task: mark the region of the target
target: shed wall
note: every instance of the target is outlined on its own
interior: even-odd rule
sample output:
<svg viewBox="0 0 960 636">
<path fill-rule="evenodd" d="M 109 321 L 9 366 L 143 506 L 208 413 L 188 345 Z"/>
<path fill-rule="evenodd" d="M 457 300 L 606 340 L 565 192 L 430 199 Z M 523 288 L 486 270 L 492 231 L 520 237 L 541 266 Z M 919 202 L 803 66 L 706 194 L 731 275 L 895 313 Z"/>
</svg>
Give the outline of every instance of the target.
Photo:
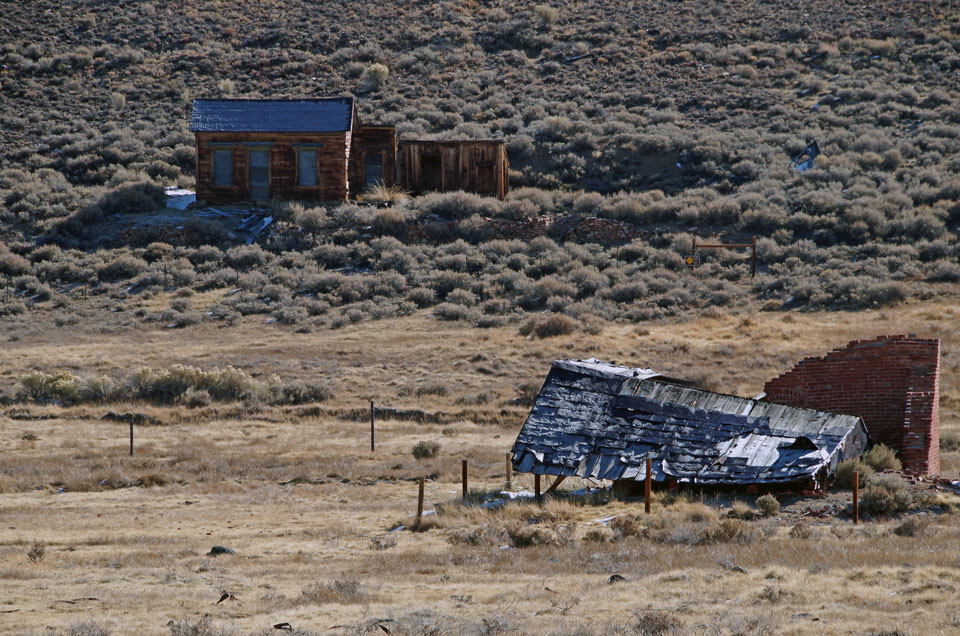
<svg viewBox="0 0 960 636">
<path fill-rule="evenodd" d="M 854 341 L 823 356 L 804 359 L 792 370 L 766 383 L 766 399 L 772 402 L 861 416 L 872 438 L 896 450 L 905 468 L 924 474 L 939 474 L 939 340 L 910 338 L 903 336 L 888 336 L 870 340 Z"/>
<path fill-rule="evenodd" d="M 420 193 L 431 189 L 421 169 L 424 157 L 438 156 L 442 167 L 442 175 L 439 189 L 444 192 L 459 190 L 504 198 L 508 191 L 508 163 L 504 143 L 499 141 L 403 141 L 401 148 L 401 182 L 412 191 Z"/>
<path fill-rule="evenodd" d="M 383 184 L 387 187 L 395 186 L 395 181 L 397 157 L 397 140 L 395 126 L 360 126 L 354 131 L 350 163 L 349 175 L 353 195 L 362 194 L 366 183 L 365 165 L 367 157 L 371 155 L 380 155 L 383 160 Z"/>
</svg>

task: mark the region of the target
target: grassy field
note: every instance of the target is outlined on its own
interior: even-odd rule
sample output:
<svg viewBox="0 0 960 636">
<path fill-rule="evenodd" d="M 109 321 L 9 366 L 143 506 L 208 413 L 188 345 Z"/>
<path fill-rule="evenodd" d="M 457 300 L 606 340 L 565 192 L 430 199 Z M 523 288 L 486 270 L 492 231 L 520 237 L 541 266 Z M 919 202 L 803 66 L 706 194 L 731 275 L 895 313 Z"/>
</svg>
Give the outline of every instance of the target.
<svg viewBox="0 0 960 636">
<path fill-rule="evenodd" d="M 540 506 L 514 502 L 499 510 L 460 506 L 459 460 L 469 459 L 472 498 L 504 488 L 504 457 L 527 411 L 513 402 L 525 385 L 539 383 L 554 358 L 595 356 L 691 377 L 715 389 L 749 396 L 804 355 L 821 354 L 854 338 L 890 333 L 913 333 L 943 339 L 942 425 L 947 434 L 960 432 L 956 308 L 915 302 L 894 310 L 849 313 L 743 313 L 632 325 L 610 324 L 594 335 L 576 334 L 542 340 L 521 336 L 514 327 L 484 330 L 436 322 L 426 314 L 304 334 L 246 319 L 227 330 L 209 325 L 118 334 L 77 327 L 47 329 L 41 316 L 34 332 L 7 343 L 4 383 L 33 368 L 124 376 L 140 366 L 232 364 L 251 373 L 327 384 L 334 396 L 316 406 L 275 406 L 254 402 L 164 407 L 141 403 L 89 404 L 67 407 L 21 403 L 3 411 L 0 486 L 0 590 L 3 633 L 273 634 L 272 625 L 287 621 L 305 633 L 371 633 L 379 620 L 394 633 L 719 634 L 949 634 L 960 626 L 960 568 L 953 549 L 960 533 L 954 514 L 909 516 L 924 522 L 895 534 L 905 518 L 871 521 L 854 528 L 846 517 L 803 517 L 802 510 L 846 504 L 849 492 L 823 500 L 785 499 L 779 516 L 755 520 L 726 519 L 733 500 L 695 493 L 679 498 L 660 493 L 649 519 L 638 502 L 564 497 Z M 381 407 L 425 411 L 424 422 L 379 418 L 376 453 L 369 452 L 369 399 Z M 426 475 L 427 532 L 389 531 L 415 520 L 417 477 Z M 108 413 L 142 413 L 155 423 L 136 427 L 136 454 L 128 457 L 128 425 L 101 417 Z M 415 460 L 410 451 L 418 441 L 439 442 L 437 456 Z M 956 478 L 960 452 L 943 456 L 945 474 Z M 237 555 L 206 556 L 214 544 L 233 548 Z M 530 475 L 519 475 L 511 488 L 531 490 Z M 237 597 L 215 605 L 223 590 Z M 627 580 L 609 586 L 612 573 Z"/>
</svg>

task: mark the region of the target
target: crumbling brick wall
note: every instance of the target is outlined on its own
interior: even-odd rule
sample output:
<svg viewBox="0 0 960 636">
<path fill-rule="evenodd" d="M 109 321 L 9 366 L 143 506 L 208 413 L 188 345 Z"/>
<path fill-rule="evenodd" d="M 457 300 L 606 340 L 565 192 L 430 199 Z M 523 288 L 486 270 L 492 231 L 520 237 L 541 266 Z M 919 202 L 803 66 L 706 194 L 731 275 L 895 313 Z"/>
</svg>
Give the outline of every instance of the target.
<svg viewBox="0 0 960 636">
<path fill-rule="evenodd" d="M 765 383 L 766 400 L 777 403 L 860 416 L 864 421 L 872 439 L 885 444 L 896 450 L 905 468 L 918 473 L 934 475 L 939 473 L 939 340 L 900 336 L 883 336 L 873 340 L 856 340 L 821 357 L 813 357 L 802 360 L 790 371 Z"/>
</svg>

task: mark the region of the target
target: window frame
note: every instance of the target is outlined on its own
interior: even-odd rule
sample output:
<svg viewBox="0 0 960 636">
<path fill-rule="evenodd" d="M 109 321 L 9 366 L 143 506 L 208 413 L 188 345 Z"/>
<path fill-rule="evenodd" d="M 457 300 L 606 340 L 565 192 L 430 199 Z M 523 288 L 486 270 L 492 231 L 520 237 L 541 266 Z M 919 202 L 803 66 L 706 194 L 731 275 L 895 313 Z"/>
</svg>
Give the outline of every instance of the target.
<svg viewBox="0 0 960 636">
<path fill-rule="evenodd" d="M 235 149 L 237 144 L 233 143 L 209 143 L 211 154 L 210 162 L 211 168 L 211 186 L 215 188 L 230 188 L 235 186 L 235 172 L 234 168 L 235 156 Z M 217 167 L 218 163 L 217 158 L 218 153 L 228 153 L 227 165 L 229 169 L 229 183 L 218 183 L 217 178 Z"/>
<path fill-rule="evenodd" d="M 378 157 L 380 160 L 380 184 L 384 186 L 386 185 L 386 181 L 385 177 L 386 171 L 386 154 L 384 151 L 374 152 L 365 152 L 363 153 L 362 172 L 362 183 L 365 191 L 371 185 L 367 176 L 367 160 L 371 157 Z"/>
</svg>

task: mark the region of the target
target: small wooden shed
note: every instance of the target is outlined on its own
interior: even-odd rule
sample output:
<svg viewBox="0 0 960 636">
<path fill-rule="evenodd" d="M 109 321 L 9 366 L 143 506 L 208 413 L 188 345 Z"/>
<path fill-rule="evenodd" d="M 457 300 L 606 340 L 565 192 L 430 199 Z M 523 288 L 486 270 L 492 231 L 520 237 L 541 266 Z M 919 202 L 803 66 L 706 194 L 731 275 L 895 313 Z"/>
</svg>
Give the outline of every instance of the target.
<svg viewBox="0 0 960 636">
<path fill-rule="evenodd" d="M 508 163 L 504 141 L 499 140 L 404 140 L 401 145 L 400 181 L 403 186 L 416 193 L 435 191 L 440 192 L 462 190 L 504 199 L 508 191 Z"/>
<path fill-rule="evenodd" d="M 355 99 L 350 97 L 286 100 L 219 99 L 194 101 L 190 129 L 195 134 L 197 195 L 199 199 L 217 202 L 264 201 L 272 199 L 315 200 L 342 200 L 359 193 L 375 181 L 391 187 L 394 183 L 396 156 L 396 134 L 394 126 L 361 126 L 358 120 Z"/>
</svg>

